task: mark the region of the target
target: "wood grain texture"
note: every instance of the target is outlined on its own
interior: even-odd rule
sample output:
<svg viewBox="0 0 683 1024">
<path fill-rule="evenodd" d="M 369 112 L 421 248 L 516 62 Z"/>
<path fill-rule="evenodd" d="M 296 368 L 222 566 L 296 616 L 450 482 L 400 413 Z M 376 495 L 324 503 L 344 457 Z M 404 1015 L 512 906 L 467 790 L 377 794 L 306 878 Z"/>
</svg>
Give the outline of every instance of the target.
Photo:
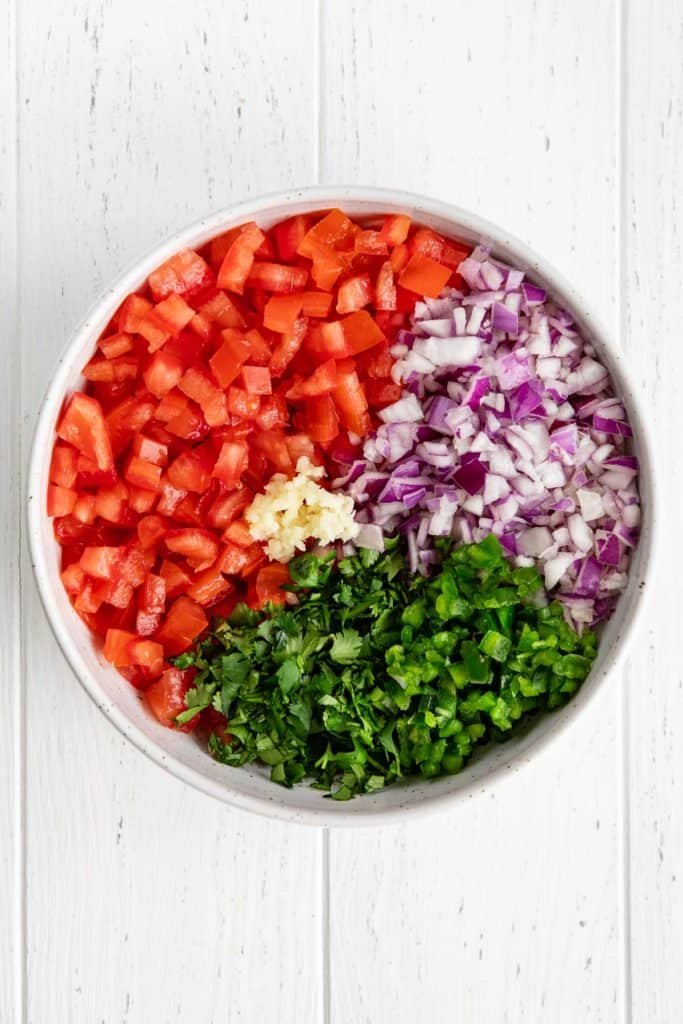
<svg viewBox="0 0 683 1024">
<path fill-rule="evenodd" d="M 3 372 L 0 378 L 0 469 L 0 565 L 4 574 L 0 591 L 0 621 L 2 625 L 2 642 L 0 646 L 0 679 L 3 683 L 3 709 L 0 715 L 0 923 L 0 1022 L 19 1020 L 22 1010 L 23 915 L 22 904 L 22 741 L 23 698 L 21 663 L 19 552 L 21 548 L 19 423 L 21 418 L 18 398 L 19 356 L 18 326 L 19 312 L 17 261 L 17 169 L 15 13 L 14 3 L 0 4 L 0 98 L 0 284 L 0 348 L 3 360 Z"/>
<path fill-rule="evenodd" d="M 629 673 L 626 762 L 629 794 L 629 866 L 631 926 L 630 948 L 632 1020 L 660 1024 L 683 1020 L 683 992 L 680 976 L 683 927 L 683 673 L 679 651 L 681 624 L 680 584 L 683 568 L 680 540 L 680 512 L 683 502 L 683 478 L 679 450 L 683 426 L 680 389 L 683 357 L 680 341 L 680 298 L 683 275 L 683 226 L 681 192 L 683 181 L 683 10 L 677 2 L 652 7 L 641 0 L 629 0 L 625 12 L 625 119 L 623 233 L 627 257 L 624 263 L 623 293 L 627 354 L 636 379 L 641 381 L 643 405 L 651 419 L 660 459 L 658 513 L 661 544 L 654 592 L 639 646 L 634 650 Z"/>
<path fill-rule="evenodd" d="M 331 1021 L 463 1020 L 555 1022 L 616 1021 L 622 1011 L 619 777 L 616 678 L 611 692 L 535 766 L 440 820 L 391 831 L 332 834 L 330 858 Z M 475 210 L 509 227 L 559 266 L 593 298 L 605 319 L 614 323 L 617 127 L 615 7 L 612 2 L 566 4 L 525 2 L 503 5 L 497 16 L 486 6 L 461 3 L 422 4 L 381 2 L 325 6 L 323 180 L 370 181 L 433 194 Z"/>
<path fill-rule="evenodd" d="M 230 811 L 165 775 L 122 740 L 87 699 L 58 653 L 31 585 L 27 583 L 27 790 L 28 1020 L 43 1024 L 277 1020 L 307 1024 L 321 1018 L 320 836 L 313 830 L 294 830 Z M 277 10 L 267 4 L 155 3 L 79 2 L 63 7 L 36 0 L 21 21 L 21 289 L 27 298 L 22 318 L 23 408 L 28 430 L 59 349 L 100 288 L 144 249 L 189 220 L 251 192 L 268 191 L 311 176 L 315 145 L 308 135 L 313 106 L 313 36 L 289 31 L 290 20 L 302 24 L 310 5 L 299 1 Z"/>
</svg>

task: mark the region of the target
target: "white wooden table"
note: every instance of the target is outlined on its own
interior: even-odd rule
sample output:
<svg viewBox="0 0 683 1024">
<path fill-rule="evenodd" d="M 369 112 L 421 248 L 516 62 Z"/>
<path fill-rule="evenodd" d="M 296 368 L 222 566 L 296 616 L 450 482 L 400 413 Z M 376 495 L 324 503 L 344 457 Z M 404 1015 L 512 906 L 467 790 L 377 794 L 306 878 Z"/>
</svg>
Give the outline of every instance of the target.
<svg viewBox="0 0 683 1024">
<path fill-rule="evenodd" d="M 680 655 L 683 554 L 680 535 L 682 427 L 683 7 L 680 0 L 490 0 L 363 0 L 192 0 L 0 0 L 0 304 L 3 364 L 0 379 L 2 701 L 0 715 L 0 1022 L 142 1024 L 275 1021 L 279 1024 L 414 1022 L 679 1023 L 683 1018 L 683 660 Z M 313 182 L 385 184 L 447 198 L 504 224 L 555 262 L 592 299 L 633 364 L 661 441 L 661 524 L 668 542 L 657 570 L 657 597 L 641 627 L 629 667 L 561 740 L 530 769 L 438 819 L 398 828 L 328 833 L 267 822 L 223 807 L 167 776 L 124 741 L 90 703 L 62 659 L 39 606 L 23 544 L 22 480 L 36 409 L 64 339 L 104 284 L 175 227 L 247 195 Z"/>
</svg>

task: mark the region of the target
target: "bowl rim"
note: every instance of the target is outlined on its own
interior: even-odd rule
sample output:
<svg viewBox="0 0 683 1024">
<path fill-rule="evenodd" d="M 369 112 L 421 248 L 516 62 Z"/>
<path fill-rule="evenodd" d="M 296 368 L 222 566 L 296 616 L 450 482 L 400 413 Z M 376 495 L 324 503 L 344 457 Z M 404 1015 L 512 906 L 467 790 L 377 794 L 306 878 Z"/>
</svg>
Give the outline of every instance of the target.
<svg viewBox="0 0 683 1024">
<path fill-rule="evenodd" d="M 27 533 L 32 566 L 43 608 L 57 643 L 81 686 L 118 731 L 151 760 L 185 783 L 233 807 L 272 819 L 311 826 L 352 827 L 386 825 L 422 818 L 472 798 L 474 792 L 484 792 L 511 772 L 518 772 L 559 737 L 604 688 L 606 683 L 623 664 L 628 648 L 653 588 L 650 584 L 658 547 L 656 450 L 621 354 L 612 343 L 610 334 L 591 306 L 555 266 L 510 232 L 455 204 L 392 188 L 345 185 L 318 185 L 260 195 L 225 207 L 190 224 L 136 258 L 98 298 L 68 337 L 40 405 L 31 447 L 26 488 Z M 621 634 L 601 671 L 589 687 L 583 685 L 566 706 L 553 712 L 553 721 L 520 751 L 503 760 L 473 784 L 385 808 L 357 806 L 353 812 L 337 808 L 330 814 L 322 800 L 320 808 L 289 807 L 274 800 L 234 790 L 229 782 L 212 779 L 174 757 L 141 731 L 103 691 L 95 675 L 88 670 L 53 599 L 41 531 L 45 513 L 40 488 L 45 446 L 53 444 L 55 416 L 64 399 L 66 381 L 72 369 L 71 355 L 92 332 L 92 324 L 113 311 L 142 278 L 180 248 L 196 243 L 198 237 L 218 234 L 227 222 L 236 223 L 298 202 L 316 203 L 323 209 L 349 202 L 382 203 L 411 209 L 416 215 L 425 214 L 445 219 L 514 252 L 521 265 L 538 270 L 551 291 L 590 324 L 591 332 L 609 356 L 610 370 L 621 393 L 629 394 L 629 411 L 640 448 L 641 472 L 647 475 L 649 506 L 647 510 L 648 527 L 639 543 L 642 581 L 632 598 L 621 625 Z"/>
</svg>

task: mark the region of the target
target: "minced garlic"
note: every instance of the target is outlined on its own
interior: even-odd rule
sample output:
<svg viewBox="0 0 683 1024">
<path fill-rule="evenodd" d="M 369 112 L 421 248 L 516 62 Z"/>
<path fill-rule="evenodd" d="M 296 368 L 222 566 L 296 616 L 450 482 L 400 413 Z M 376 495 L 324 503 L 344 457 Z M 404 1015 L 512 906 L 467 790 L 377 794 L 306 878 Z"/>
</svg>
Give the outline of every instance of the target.
<svg viewBox="0 0 683 1024">
<path fill-rule="evenodd" d="M 354 503 L 351 497 L 325 490 L 316 481 L 325 475 L 324 467 L 314 465 L 304 456 L 297 461 L 296 474 L 291 480 L 283 474 L 275 474 L 268 483 L 263 494 L 257 494 L 244 514 L 254 541 L 267 542 L 265 549 L 270 560 L 288 562 L 298 550 L 305 551 L 307 541 L 313 538 L 325 545 L 338 540 L 349 541 L 356 537 L 360 527 L 353 519 Z"/>
</svg>

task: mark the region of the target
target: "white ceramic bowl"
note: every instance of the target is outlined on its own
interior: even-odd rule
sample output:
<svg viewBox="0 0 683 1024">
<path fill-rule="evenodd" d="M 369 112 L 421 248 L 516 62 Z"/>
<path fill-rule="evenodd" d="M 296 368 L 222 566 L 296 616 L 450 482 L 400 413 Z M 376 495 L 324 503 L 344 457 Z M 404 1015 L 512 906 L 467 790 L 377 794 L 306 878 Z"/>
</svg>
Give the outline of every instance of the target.
<svg viewBox="0 0 683 1024">
<path fill-rule="evenodd" d="M 183 780 L 233 806 L 288 821 L 319 825 L 365 825 L 395 821 L 408 815 L 453 806 L 476 790 L 492 785 L 504 772 L 516 770 L 535 757 L 589 704 L 597 691 L 622 658 L 651 576 L 655 495 L 651 454 L 643 421 L 621 359 L 586 304 L 556 270 L 505 231 L 452 205 L 393 190 L 352 187 L 316 187 L 254 199 L 213 215 L 181 231 L 137 263 L 112 286 L 93 307 L 68 344 L 53 375 L 43 403 L 35 435 L 28 480 L 28 523 L 33 565 L 43 605 L 62 651 L 82 685 L 111 722 L 145 754 Z M 349 802 L 336 803 L 305 784 L 289 790 L 271 783 L 265 771 L 254 767 L 230 768 L 214 762 L 194 737 L 164 728 L 147 712 L 137 692 L 102 658 L 89 632 L 71 606 L 59 579 L 59 552 L 46 511 L 45 496 L 56 421 L 65 396 L 81 384 L 80 369 L 92 355 L 99 335 L 125 296 L 140 286 L 150 272 L 180 248 L 199 246 L 230 227 L 252 219 L 266 228 L 287 217 L 340 204 L 351 217 L 401 211 L 437 230 L 471 242 L 488 241 L 498 257 L 524 269 L 572 312 L 610 371 L 619 394 L 623 397 L 634 429 L 636 453 L 640 459 L 643 512 L 642 535 L 631 566 L 629 584 L 602 637 L 598 657 L 586 682 L 567 707 L 537 719 L 530 728 L 504 744 L 495 744 L 477 754 L 461 774 L 430 781 L 416 779 Z"/>
</svg>

